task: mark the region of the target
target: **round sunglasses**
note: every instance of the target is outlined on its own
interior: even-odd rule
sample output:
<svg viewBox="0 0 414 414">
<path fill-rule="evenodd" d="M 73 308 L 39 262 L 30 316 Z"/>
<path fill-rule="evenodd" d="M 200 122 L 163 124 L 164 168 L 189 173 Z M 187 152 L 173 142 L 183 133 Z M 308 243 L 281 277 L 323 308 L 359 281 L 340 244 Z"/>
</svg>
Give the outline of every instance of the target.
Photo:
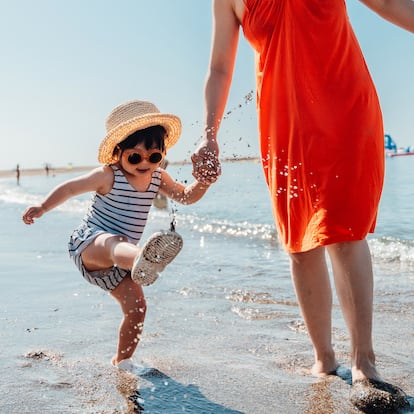
<svg viewBox="0 0 414 414">
<path fill-rule="evenodd" d="M 138 152 L 134 152 L 129 155 L 128 155 L 127 159 L 128 163 L 133 164 L 131 165 L 136 165 L 140 163 L 144 160 L 146 160 L 153 164 L 159 163 L 163 158 L 163 156 L 162 152 L 158 151 L 153 151 L 155 152 L 151 152 L 149 156 L 144 156 L 140 153 Z"/>
</svg>

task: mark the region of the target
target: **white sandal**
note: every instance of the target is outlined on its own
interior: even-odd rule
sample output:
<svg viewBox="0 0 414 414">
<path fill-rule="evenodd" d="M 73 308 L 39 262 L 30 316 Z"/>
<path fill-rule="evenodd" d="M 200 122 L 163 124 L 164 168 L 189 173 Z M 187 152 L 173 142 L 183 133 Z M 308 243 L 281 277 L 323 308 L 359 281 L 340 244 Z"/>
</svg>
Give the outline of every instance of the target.
<svg viewBox="0 0 414 414">
<path fill-rule="evenodd" d="M 165 268 L 178 254 L 181 250 L 183 245 L 183 240 L 181 236 L 174 231 L 161 231 L 152 235 L 147 241 L 142 250 L 135 260 L 131 272 L 131 277 L 133 281 L 141 285 L 147 286 L 153 284 L 157 279 L 159 275 Z"/>
</svg>

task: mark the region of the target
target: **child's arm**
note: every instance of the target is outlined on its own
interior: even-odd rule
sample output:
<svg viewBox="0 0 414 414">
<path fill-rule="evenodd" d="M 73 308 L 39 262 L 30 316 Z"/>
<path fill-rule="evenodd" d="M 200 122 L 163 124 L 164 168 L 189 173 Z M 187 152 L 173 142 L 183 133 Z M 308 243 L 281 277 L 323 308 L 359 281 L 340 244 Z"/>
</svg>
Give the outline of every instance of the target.
<svg viewBox="0 0 414 414">
<path fill-rule="evenodd" d="M 170 175 L 165 171 L 163 169 L 162 174 L 160 188 L 160 192 L 169 198 L 182 204 L 191 204 L 196 202 L 201 199 L 206 192 L 210 185 L 203 184 L 197 181 L 196 181 L 191 184 L 186 186 L 172 179 Z"/>
<path fill-rule="evenodd" d="M 112 186 L 113 178 L 112 168 L 106 166 L 104 167 L 98 167 L 89 173 L 62 183 L 53 189 L 46 197 L 41 204 L 28 207 L 23 214 L 23 221 L 27 224 L 33 224 L 35 218 L 39 218 L 47 212 L 58 206 L 70 198 L 83 193 L 95 191 L 104 194 L 108 192 Z"/>
</svg>

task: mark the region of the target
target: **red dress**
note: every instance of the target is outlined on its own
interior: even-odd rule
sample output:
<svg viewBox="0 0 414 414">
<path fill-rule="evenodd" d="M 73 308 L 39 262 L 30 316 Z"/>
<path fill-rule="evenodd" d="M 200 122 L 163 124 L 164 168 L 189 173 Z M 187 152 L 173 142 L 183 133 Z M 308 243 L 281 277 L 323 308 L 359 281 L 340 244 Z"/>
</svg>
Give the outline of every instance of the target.
<svg viewBox="0 0 414 414">
<path fill-rule="evenodd" d="M 368 232 L 374 231 L 384 175 L 384 141 L 382 117 L 378 97 L 360 48 L 350 24 L 344 0 L 246 0 L 246 9 L 242 24 L 244 35 L 256 52 L 257 100 L 262 161 L 266 179 L 270 190 L 274 214 L 281 241 L 288 252 L 300 252 L 333 243 L 364 239 Z"/>
</svg>

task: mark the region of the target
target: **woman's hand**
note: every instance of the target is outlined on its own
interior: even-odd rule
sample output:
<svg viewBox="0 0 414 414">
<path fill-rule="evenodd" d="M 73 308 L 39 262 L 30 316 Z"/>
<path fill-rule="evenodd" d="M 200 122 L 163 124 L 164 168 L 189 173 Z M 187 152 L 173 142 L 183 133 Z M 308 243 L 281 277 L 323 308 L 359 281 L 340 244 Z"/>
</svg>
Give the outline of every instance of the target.
<svg viewBox="0 0 414 414">
<path fill-rule="evenodd" d="M 191 157 L 193 164 L 193 177 L 199 182 L 205 185 L 209 185 L 216 182 L 221 173 L 221 165 L 218 157 L 219 151 L 218 145 L 216 139 L 204 139 Z"/>
</svg>

